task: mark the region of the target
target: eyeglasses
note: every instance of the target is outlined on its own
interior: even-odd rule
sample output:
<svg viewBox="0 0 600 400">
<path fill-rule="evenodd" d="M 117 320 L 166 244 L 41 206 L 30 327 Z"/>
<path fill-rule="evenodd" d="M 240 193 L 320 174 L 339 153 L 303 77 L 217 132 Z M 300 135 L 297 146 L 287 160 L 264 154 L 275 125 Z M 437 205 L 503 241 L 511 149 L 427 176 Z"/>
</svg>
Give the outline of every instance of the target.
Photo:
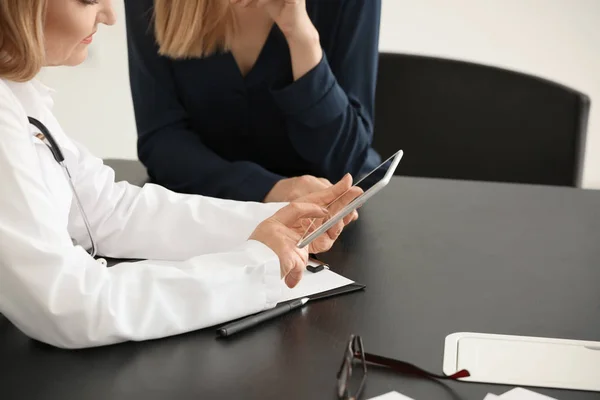
<svg viewBox="0 0 600 400">
<path fill-rule="evenodd" d="M 345 400 L 355 400 L 359 399 L 363 391 L 365 385 L 367 374 L 367 364 L 375 365 L 389 368 L 398 373 L 442 380 L 455 380 L 470 376 L 470 373 L 464 369 L 457 372 L 451 375 L 443 375 L 431 373 L 407 362 L 397 360 L 365 352 L 363 342 L 361 337 L 356 335 L 351 335 L 348 343 L 345 349 L 343 360 L 337 375 L 337 384 L 338 398 Z M 349 385 L 352 375 L 354 363 L 359 363 L 362 371 L 362 376 L 356 390 L 352 392 L 349 389 Z"/>
</svg>

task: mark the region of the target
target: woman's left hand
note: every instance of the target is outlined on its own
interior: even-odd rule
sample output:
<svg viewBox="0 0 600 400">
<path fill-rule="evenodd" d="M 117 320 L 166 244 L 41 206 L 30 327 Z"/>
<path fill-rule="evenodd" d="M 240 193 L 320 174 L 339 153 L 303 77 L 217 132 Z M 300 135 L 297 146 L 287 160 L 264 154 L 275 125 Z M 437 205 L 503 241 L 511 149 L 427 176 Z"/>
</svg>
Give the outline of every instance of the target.
<svg viewBox="0 0 600 400">
<path fill-rule="evenodd" d="M 307 13 L 305 0 L 230 0 L 232 4 L 238 5 L 244 7 L 263 7 L 268 13 L 282 32 L 288 38 L 305 38 L 309 39 L 314 37 L 316 33 L 316 29 L 312 23 Z"/>
</svg>

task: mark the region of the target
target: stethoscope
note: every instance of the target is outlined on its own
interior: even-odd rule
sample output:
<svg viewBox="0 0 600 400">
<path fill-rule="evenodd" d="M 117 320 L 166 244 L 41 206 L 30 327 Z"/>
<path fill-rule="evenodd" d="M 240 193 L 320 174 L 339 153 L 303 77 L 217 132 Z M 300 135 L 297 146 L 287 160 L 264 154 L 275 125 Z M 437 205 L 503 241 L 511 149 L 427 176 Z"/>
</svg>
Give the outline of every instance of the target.
<svg viewBox="0 0 600 400">
<path fill-rule="evenodd" d="M 95 259 L 97 252 L 97 246 L 92 233 L 90 224 L 75 187 L 70 173 L 64 162 L 65 158 L 59 146 L 45 125 L 38 120 L 32 117 L 28 117 L 29 123 L 31 124 L 40 130 L 41 134 L 36 135 L 49 149 L 57 162 L 62 168 L 66 176 L 74 196 L 77 207 L 82 217 L 91 242 L 91 248 L 90 255 Z"/>
</svg>

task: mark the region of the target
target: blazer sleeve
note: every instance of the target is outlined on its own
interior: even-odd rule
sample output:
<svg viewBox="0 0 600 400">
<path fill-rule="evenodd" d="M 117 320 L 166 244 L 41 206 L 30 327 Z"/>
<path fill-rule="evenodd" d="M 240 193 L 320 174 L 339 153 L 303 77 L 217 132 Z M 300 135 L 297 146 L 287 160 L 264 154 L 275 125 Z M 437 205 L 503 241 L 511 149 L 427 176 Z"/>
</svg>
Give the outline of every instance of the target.
<svg viewBox="0 0 600 400">
<path fill-rule="evenodd" d="M 339 180 L 347 172 L 357 176 L 365 161 L 373 138 L 374 102 L 378 61 L 378 51 L 381 5 L 381 0 L 347 0 L 339 2 L 342 6 L 340 22 L 327 55 L 325 50 L 319 64 L 305 75 L 286 87 L 273 89 L 273 94 L 281 110 L 287 117 L 288 131 L 293 144 L 302 157 L 317 167 L 323 176 L 333 181 Z"/>
</svg>

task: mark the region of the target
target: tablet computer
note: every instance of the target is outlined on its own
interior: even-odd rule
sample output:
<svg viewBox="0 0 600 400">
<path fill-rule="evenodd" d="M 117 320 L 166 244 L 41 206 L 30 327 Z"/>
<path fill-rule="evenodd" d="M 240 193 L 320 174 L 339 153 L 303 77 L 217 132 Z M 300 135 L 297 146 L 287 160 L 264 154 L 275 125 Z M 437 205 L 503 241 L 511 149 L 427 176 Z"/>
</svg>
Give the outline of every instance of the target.
<svg viewBox="0 0 600 400">
<path fill-rule="evenodd" d="M 353 185 L 362 188 L 363 193 L 352 201 L 337 213 L 326 221 L 318 228 L 302 238 L 298 244 L 299 249 L 308 245 L 319 236 L 324 233 L 338 222 L 357 208 L 361 206 L 370 198 L 386 186 L 391 179 L 403 155 L 403 151 L 400 150 L 372 171 L 363 177 Z"/>
</svg>

